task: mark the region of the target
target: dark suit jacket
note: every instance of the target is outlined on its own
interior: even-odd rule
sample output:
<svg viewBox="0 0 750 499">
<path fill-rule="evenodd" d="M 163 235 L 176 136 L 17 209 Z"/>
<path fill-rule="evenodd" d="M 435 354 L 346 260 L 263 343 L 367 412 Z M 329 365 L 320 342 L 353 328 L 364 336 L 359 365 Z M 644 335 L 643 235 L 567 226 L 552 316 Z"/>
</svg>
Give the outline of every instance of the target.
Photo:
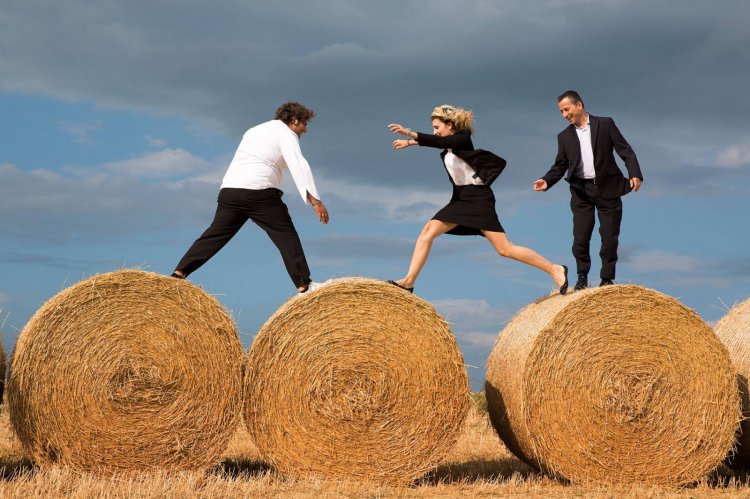
<svg viewBox="0 0 750 499">
<path fill-rule="evenodd" d="M 622 135 L 612 119 L 608 117 L 597 117 L 589 114 L 596 181 L 603 198 L 612 199 L 628 194 L 632 189 L 629 184 L 629 180 L 624 177 L 614 158 L 613 148 L 624 161 L 629 174 L 629 178 L 636 178 L 643 179 L 638 161 L 634 152 Z M 582 162 L 580 143 L 574 125 L 570 125 L 558 135 L 558 153 L 554 164 L 546 175 L 541 178 L 547 182 L 547 190 L 554 185 L 566 174 L 565 179 L 574 187 L 580 188 L 580 180 L 572 174 Z"/>
<path fill-rule="evenodd" d="M 417 143 L 422 146 L 444 149 L 440 155 L 445 166 L 444 159 L 448 149 L 452 150 L 453 154 L 465 161 L 475 171 L 474 178 L 480 178 L 487 187 L 492 184 L 506 166 L 506 160 L 488 151 L 479 149 L 475 151 L 471 138 L 471 133 L 467 130 L 459 130 L 448 137 L 418 133 Z M 453 181 L 449 173 L 449 180 Z"/>
</svg>

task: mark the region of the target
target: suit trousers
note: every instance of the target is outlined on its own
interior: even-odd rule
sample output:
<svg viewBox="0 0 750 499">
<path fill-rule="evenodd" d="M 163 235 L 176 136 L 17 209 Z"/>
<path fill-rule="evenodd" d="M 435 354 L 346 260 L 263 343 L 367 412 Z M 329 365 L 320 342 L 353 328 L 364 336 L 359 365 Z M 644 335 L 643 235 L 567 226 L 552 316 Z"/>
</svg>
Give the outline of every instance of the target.
<svg viewBox="0 0 750 499">
<path fill-rule="evenodd" d="M 309 269 L 300 240 L 290 216 L 287 207 L 281 199 L 283 192 L 273 188 L 257 190 L 237 188 L 222 188 L 218 197 L 218 205 L 214 219 L 210 226 L 193 244 L 180 261 L 176 268 L 187 276 L 199 268 L 223 248 L 245 223 L 249 219 L 264 230 L 279 250 L 289 275 L 296 286 L 301 287 L 311 282 Z"/>
<path fill-rule="evenodd" d="M 573 230 L 574 240 L 572 251 L 577 263 L 577 274 L 588 274 L 591 267 L 590 243 L 595 223 L 595 210 L 598 214 L 601 243 L 600 256 L 602 263 L 600 274 L 601 279 L 615 279 L 616 265 L 618 258 L 617 253 L 622 215 L 622 202 L 621 197 L 610 199 L 602 198 L 598 185 L 590 181 L 582 181 L 570 187 L 571 195 L 571 208 L 573 215 Z"/>
</svg>

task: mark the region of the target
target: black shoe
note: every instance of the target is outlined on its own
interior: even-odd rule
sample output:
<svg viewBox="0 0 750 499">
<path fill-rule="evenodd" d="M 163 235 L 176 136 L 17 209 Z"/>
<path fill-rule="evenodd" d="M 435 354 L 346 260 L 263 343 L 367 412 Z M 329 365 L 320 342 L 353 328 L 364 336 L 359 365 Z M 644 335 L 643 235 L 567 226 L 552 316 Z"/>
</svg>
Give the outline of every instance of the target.
<svg viewBox="0 0 750 499">
<path fill-rule="evenodd" d="M 414 288 L 407 288 L 403 286 L 399 285 L 399 284 L 392 280 L 388 280 L 387 283 L 390 284 L 397 286 L 397 287 L 406 291 L 410 293 L 413 293 Z"/>
<path fill-rule="evenodd" d="M 175 278 L 182 280 L 186 278 L 175 273 L 173 273 L 169 276 Z"/>
<path fill-rule="evenodd" d="M 560 286 L 559 291 L 560 295 L 565 295 L 567 292 L 569 286 L 568 277 L 568 270 L 567 266 L 563 265 L 562 265 L 565 275 L 565 279 L 564 284 Z"/>
<path fill-rule="evenodd" d="M 587 274 L 583 273 L 579 273 L 577 282 L 574 288 L 577 292 L 578 291 L 588 288 L 588 278 Z"/>
<path fill-rule="evenodd" d="M 602 278 L 601 282 L 600 283 L 600 287 L 606 286 L 613 285 L 615 284 L 613 280 L 611 279 L 606 278 Z"/>
</svg>

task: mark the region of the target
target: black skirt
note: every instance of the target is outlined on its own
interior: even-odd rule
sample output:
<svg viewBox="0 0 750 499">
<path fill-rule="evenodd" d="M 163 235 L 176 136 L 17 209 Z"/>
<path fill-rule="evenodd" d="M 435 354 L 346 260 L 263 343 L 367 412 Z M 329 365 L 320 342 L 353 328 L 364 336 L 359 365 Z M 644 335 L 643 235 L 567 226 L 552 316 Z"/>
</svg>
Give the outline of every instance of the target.
<svg viewBox="0 0 750 499">
<path fill-rule="evenodd" d="M 456 235 L 477 235 L 484 236 L 482 230 L 494 232 L 505 232 L 499 220 L 495 210 L 495 196 L 490 187 L 485 185 L 454 186 L 452 199 L 446 206 L 436 213 L 432 220 L 457 224 L 457 226 L 446 233 Z"/>
</svg>

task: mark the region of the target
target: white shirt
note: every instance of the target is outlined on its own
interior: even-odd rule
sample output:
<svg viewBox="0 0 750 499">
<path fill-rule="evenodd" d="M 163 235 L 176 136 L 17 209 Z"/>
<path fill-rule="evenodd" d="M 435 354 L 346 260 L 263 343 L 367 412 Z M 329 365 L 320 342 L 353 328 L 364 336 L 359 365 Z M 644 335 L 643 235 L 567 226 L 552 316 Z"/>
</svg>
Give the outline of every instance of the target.
<svg viewBox="0 0 750 499">
<path fill-rule="evenodd" d="M 453 180 L 454 184 L 458 186 L 463 185 L 484 185 L 483 181 L 479 178 L 474 178 L 475 171 L 463 160 L 453 154 L 451 149 L 448 149 L 444 159 L 448 172 Z"/>
<path fill-rule="evenodd" d="M 590 122 L 588 112 L 585 127 L 574 126 L 580 143 L 582 165 L 577 168 L 574 172 L 575 176 L 586 179 L 594 179 L 596 176 L 594 165 L 594 158 L 591 139 Z"/>
<path fill-rule="evenodd" d="M 241 188 L 255 190 L 270 188 L 279 188 L 283 176 L 282 169 L 288 168 L 303 200 L 310 205 L 307 195 L 308 191 L 315 199 L 320 199 L 309 164 L 301 153 L 298 136 L 281 120 L 272 120 L 249 129 L 245 134 L 223 179 L 221 188 Z"/>
</svg>

